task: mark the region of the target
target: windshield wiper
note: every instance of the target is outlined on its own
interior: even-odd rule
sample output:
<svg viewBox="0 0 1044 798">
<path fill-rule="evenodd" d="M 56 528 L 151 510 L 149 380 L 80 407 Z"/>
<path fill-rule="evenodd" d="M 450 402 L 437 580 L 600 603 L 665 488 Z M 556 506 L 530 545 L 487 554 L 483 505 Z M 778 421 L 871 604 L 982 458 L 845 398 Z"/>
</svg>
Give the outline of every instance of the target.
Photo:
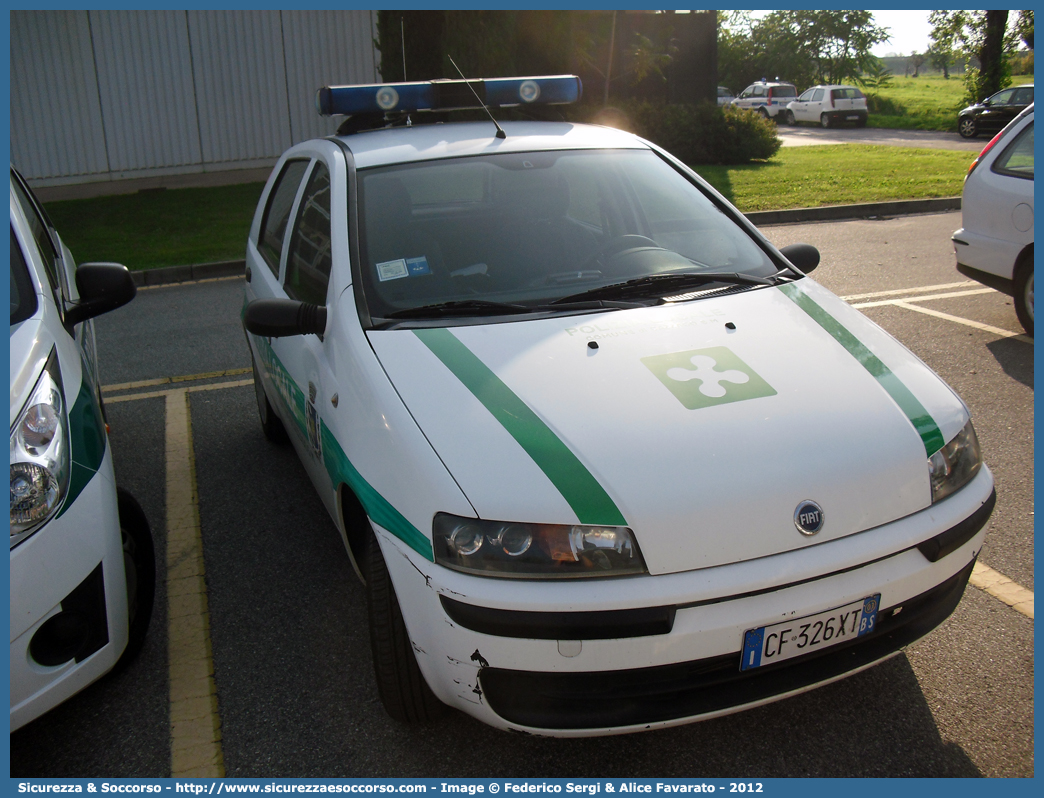
<svg viewBox="0 0 1044 798">
<path fill-rule="evenodd" d="M 443 316 L 473 316 L 515 314 L 532 312 L 533 308 L 522 305 L 475 299 L 449 301 L 400 310 L 386 314 L 385 318 L 423 318 Z"/>
<path fill-rule="evenodd" d="M 773 285 L 772 280 L 765 278 L 738 272 L 684 272 L 678 273 L 648 275 L 631 279 L 623 282 L 595 288 L 559 299 L 550 304 L 556 304 L 593 299 L 612 299 L 661 297 L 684 292 L 688 289 L 715 282 L 749 285 Z"/>
</svg>

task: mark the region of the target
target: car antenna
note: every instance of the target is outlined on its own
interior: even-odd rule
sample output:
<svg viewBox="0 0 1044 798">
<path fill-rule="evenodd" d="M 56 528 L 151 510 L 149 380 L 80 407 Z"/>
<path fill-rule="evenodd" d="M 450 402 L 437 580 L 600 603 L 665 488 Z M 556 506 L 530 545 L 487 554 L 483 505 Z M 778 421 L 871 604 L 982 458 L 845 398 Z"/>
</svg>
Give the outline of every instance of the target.
<svg viewBox="0 0 1044 798">
<path fill-rule="evenodd" d="M 475 96 L 476 100 L 478 100 L 482 107 L 496 127 L 497 131 L 495 137 L 501 139 L 506 139 L 506 133 L 502 128 L 489 110 L 484 101 L 479 97 L 477 93 L 463 73 L 453 60 L 451 56 L 447 55 L 447 57 L 458 72 L 465 83 Z"/>
<path fill-rule="evenodd" d="M 404 15 L 400 17 L 400 28 L 402 48 L 403 66 L 403 81 L 407 82 L 406 67 L 406 54 L 404 30 Z M 412 127 L 412 122 L 409 114 L 407 114 L 406 121 L 406 127 Z"/>
</svg>

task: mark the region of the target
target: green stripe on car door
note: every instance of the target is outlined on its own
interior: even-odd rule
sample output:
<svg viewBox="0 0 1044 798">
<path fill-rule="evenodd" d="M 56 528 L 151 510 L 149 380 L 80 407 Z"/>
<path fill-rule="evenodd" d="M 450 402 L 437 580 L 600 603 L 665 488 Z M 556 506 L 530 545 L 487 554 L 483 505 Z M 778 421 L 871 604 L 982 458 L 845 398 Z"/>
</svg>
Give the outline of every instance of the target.
<svg viewBox="0 0 1044 798">
<path fill-rule="evenodd" d="M 797 283 L 778 286 L 782 293 L 794 302 L 851 354 L 879 383 L 906 415 L 920 436 L 929 457 L 946 445 L 942 433 L 930 414 L 909 389 L 892 371 L 846 328 L 817 303 Z"/>
<path fill-rule="evenodd" d="M 601 485 L 563 441 L 537 416 L 535 412 L 454 335 L 447 329 L 420 329 L 413 332 L 486 408 L 526 452 L 561 494 L 583 524 L 625 526 L 626 522 L 621 512 Z"/>
</svg>

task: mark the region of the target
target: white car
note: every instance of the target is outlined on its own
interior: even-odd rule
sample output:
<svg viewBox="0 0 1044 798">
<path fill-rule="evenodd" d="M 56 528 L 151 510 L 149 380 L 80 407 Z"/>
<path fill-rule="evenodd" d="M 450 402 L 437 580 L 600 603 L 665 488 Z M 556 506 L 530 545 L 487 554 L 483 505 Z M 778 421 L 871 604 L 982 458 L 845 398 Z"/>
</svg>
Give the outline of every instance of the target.
<svg viewBox="0 0 1044 798">
<path fill-rule="evenodd" d="M 789 104 L 783 112 L 783 118 L 786 123 L 792 125 L 798 122 L 810 122 L 818 124 L 825 128 L 833 127 L 849 121 L 859 127 L 865 127 L 868 117 L 867 102 L 864 94 L 857 87 L 842 85 L 821 85 L 810 88 Z"/>
<path fill-rule="evenodd" d="M 735 98 L 732 92 L 728 87 L 718 86 L 717 89 L 717 105 L 722 106 L 731 104 Z"/>
<path fill-rule="evenodd" d="M 153 545 L 148 523 L 132 495 L 116 487 L 98 378 L 92 318 L 131 301 L 136 289 L 127 268 L 111 263 L 82 264 L 79 268 L 26 183 L 12 167 L 10 195 L 11 243 L 10 419 L 11 517 L 10 546 L 10 727 L 12 732 L 65 700 L 137 654 L 143 644 L 152 609 L 155 572 Z"/>
<path fill-rule="evenodd" d="M 797 95 L 794 85 L 786 82 L 770 82 L 764 80 L 754 83 L 743 90 L 740 95 L 731 101 L 732 105 L 741 108 L 756 111 L 766 118 L 777 118 L 781 111 L 785 111 L 788 105 Z"/>
<path fill-rule="evenodd" d="M 962 201 L 962 227 L 952 235 L 959 272 L 1013 297 L 1018 320 L 1032 337 L 1034 330 L 1034 113 L 1032 103 L 988 143 L 972 164 L 964 182 Z"/>
<path fill-rule="evenodd" d="M 298 144 L 282 155 L 265 188 L 248 237 L 245 317 L 262 428 L 273 439 L 288 434 L 367 587 L 376 682 L 385 707 L 398 720 L 425 720 L 447 704 L 501 729 L 562 736 L 608 734 L 667 726 L 736 711 L 812 688 L 888 658 L 941 623 L 958 603 L 980 548 L 996 495 L 965 405 L 935 373 L 876 325 L 803 274 L 820 258 L 808 244 L 776 250 L 738 211 L 686 166 L 650 143 L 615 129 L 549 122 L 423 124 L 424 110 L 461 102 L 464 81 L 323 88 L 317 99 L 322 113 L 350 115 L 336 136 Z M 488 106 L 565 100 L 580 93 L 575 77 L 470 82 Z"/>
</svg>

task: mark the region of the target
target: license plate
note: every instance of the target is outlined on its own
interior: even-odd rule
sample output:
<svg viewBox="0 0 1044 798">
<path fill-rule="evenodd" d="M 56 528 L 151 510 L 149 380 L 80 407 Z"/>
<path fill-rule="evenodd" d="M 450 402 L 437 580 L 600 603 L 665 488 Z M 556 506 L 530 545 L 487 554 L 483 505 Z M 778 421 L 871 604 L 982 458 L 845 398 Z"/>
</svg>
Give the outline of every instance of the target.
<svg viewBox="0 0 1044 798">
<path fill-rule="evenodd" d="M 856 121 L 860 118 L 859 117 L 858 115 L 850 115 L 846 117 L 847 120 L 852 121 Z"/>
<path fill-rule="evenodd" d="M 873 631 L 880 600 L 880 593 L 846 605 L 808 616 L 746 631 L 744 635 L 741 671 L 772 664 L 848 641 Z"/>
</svg>

